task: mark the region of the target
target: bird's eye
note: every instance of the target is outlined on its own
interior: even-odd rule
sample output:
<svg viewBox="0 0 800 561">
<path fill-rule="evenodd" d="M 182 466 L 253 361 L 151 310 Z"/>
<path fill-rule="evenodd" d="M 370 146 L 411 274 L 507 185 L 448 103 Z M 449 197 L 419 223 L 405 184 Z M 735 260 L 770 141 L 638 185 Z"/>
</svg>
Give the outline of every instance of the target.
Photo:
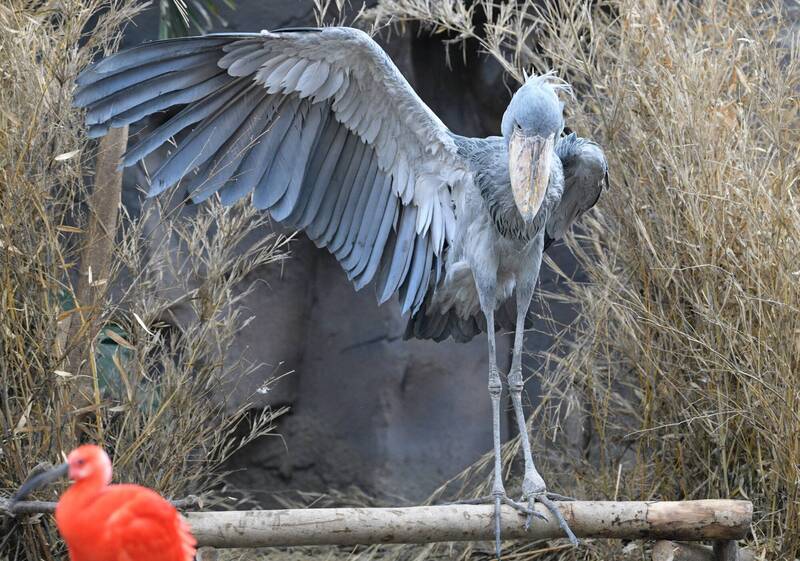
<svg viewBox="0 0 800 561">
<path fill-rule="evenodd" d="M 85 463 L 85 459 L 82 458 L 77 460 L 77 465 L 79 466 L 83 466 Z"/>
</svg>

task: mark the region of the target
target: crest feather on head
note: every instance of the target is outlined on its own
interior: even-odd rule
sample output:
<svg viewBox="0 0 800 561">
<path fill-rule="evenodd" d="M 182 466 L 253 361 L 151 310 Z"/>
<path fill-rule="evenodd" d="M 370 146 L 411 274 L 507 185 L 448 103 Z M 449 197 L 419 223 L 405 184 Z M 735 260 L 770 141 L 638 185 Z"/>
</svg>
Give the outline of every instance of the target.
<svg viewBox="0 0 800 561">
<path fill-rule="evenodd" d="M 548 86 L 557 93 L 563 93 L 574 99 L 574 93 L 570 84 L 566 81 L 558 76 L 555 71 L 551 69 L 543 74 L 537 75 L 533 73 L 529 75 L 527 71 L 523 70 L 523 74 L 525 81 L 522 87 L 539 87 Z"/>
</svg>

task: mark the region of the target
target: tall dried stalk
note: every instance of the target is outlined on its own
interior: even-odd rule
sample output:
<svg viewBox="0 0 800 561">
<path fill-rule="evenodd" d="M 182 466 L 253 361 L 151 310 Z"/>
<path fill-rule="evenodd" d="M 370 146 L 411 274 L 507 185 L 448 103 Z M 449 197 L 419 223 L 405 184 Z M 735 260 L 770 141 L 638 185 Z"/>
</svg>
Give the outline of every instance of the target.
<svg viewBox="0 0 800 561">
<path fill-rule="evenodd" d="M 85 252 L 90 218 L 88 206 L 95 146 L 85 136 L 82 113 L 71 107 L 75 76 L 98 52 L 114 50 L 121 26 L 140 9 L 134 0 L 11 0 L 0 5 L 0 56 L 6 63 L 0 73 L 0 378 L 0 495 L 10 496 L 39 461 L 54 463 L 78 443 L 74 420 L 87 414 L 83 438 L 102 444 L 112 455 L 117 480 L 146 484 L 173 498 L 206 492 L 221 484 L 221 464 L 240 446 L 271 430 L 276 411 L 248 411 L 247 404 L 230 404 L 225 397 L 239 376 L 253 372 L 255 366 L 230 359 L 226 352 L 238 328 L 248 320 L 236 306 L 247 293 L 246 276 L 258 267 L 266 266 L 286 256 L 286 238 L 274 236 L 252 241 L 246 236 L 265 219 L 245 207 L 226 209 L 214 204 L 202 206 L 194 219 L 182 221 L 156 217 L 154 207 L 136 221 L 120 216 L 121 231 L 99 231 L 90 240 L 104 239 L 106 244 L 99 261 L 109 261 L 108 272 L 93 270 L 93 306 L 83 306 L 87 298 L 77 297 L 77 265 Z M 64 554 L 50 517 L 11 519 L 0 512 L 0 560 L 58 559 Z M 177 293 L 189 319 L 180 329 L 165 324 Z M 100 332 L 79 328 L 70 337 L 64 321 L 81 316 L 79 326 L 96 325 Z M 169 295 L 158 289 L 165 274 L 178 280 Z M 85 367 L 73 370 L 66 358 L 77 349 Z M 85 404 L 72 400 L 79 385 L 91 388 Z M 153 221 L 170 235 L 150 237 Z M 110 196 L 105 209 L 116 215 L 116 199 Z M 40 498 L 53 499 L 59 488 L 41 493 Z M 109 260 L 108 241 L 117 240 Z"/>
<path fill-rule="evenodd" d="M 800 86 L 797 22 L 786 21 L 782 2 L 639 0 L 527 2 L 382 0 L 369 15 L 375 24 L 418 20 L 457 39 L 477 38 L 487 54 L 501 61 L 518 78 L 524 70 L 555 70 L 575 86 L 577 101 L 567 102 L 567 122 L 574 130 L 603 144 L 610 159 L 611 189 L 602 197 L 598 209 L 583 219 L 580 243 L 570 242 L 591 282 L 583 284 L 564 277 L 566 292 L 545 296 L 579 303 L 584 313 L 566 337 L 544 355 L 558 368 L 556 379 L 541 379 L 544 394 L 531 422 L 544 472 L 558 490 L 583 497 L 631 499 L 728 497 L 753 499 L 757 509 L 751 545 L 763 558 L 793 558 L 800 549 L 800 243 L 800 207 L 797 188 L 800 169 L 800 125 L 797 96 Z M 508 550 L 518 558 L 554 556 L 587 559 L 619 557 L 618 545 L 598 542 L 576 551 L 531 544 Z M 567 409 L 582 409 L 586 422 L 585 446 L 579 450 L 565 449 L 558 422 Z M 454 481 L 455 494 L 477 493 L 487 473 L 483 461 Z M 472 548 L 452 550 L 435 546 L 422 551 L 397 550 L 397 556 L 470 556 Z M 472 26 L 474 10 L 485 10 L 489 23 L 481 30 Z M 507 446 L 507 456 L 517 449 L 514 441 Z M 579 390 L 568 399 L 567 386 Z"/>
<path fill-rule="evenodd" d="M 113 130 L 99 140 L 93 189 L 87 199 L 88 216 L 80 259 L 80 271 L 78 276 L 76 294 L 76 312 L 65 319 L 63 329 L 69 340 L 78 341 L 69 355 L 68 370 L 76 374 L 81 373 L 82 361 L 101 327 L 97 317 L 98 306 L 102 305 L 107 293 L 119 220 L 123 172 L 118 166 L 127 146 L 128 130 L 127 126 Z M 78 405 L 91 403 L 92 390 L 91 377 L 85 376 L 82 383 L 75 384 L 74 400 Z"/>
</svg>

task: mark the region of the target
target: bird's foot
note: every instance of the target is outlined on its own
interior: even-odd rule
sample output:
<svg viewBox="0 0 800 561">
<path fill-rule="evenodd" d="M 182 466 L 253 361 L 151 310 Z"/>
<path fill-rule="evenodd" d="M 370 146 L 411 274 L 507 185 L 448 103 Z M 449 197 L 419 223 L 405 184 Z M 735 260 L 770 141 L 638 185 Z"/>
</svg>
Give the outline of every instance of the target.
<svg viewBox="0 0 800 561">
<path fill-rule="evenodd" d="M 543 489 L 540 491 L 527 493 L 523 495 L 522 500 L 527 500 L 529 513 L 526 519 L 525 526 L 526 530 L 529 528 L 534 514 L 546 520 L 547 519 L 543 516 L 535 511 L 535 502 L 541 503 L 556 519 L 560 527 L 574 547 L 579 545 L 579 541 L 569 526 L 560 510 L 554 501 L 574 501 L 575 499 L 554 493 L 550 493 Z"/>
<path fill-rule="evenodd" d="M 519 515 L 526 517 L 526 530 L 534 516 L 546 522 L 546 517 L 534 509 L 531 502 L 528 507 L 524 503 L 515 501 L 507 496 L 504 491 L 472 499 L 467 499 L 456 501 L 449 504 L 494 504 L 495 551 L 498 560 L 500 559 L 501 549 L 501 505 L 505 504 L 517 511 Z"/>
<path fill-rule="evenodd" d="M 515 501 L 504 494 L 496 495 L 498 496 L 501 504 L 505 504 L 513 508 L 518 511 L 520 515 L 528 516 L 532 515 L 542 519 L 547 520 L 544 516 L 535 511 L 531 511 L 524 503 Z M 471 499 L 464 499 L 451 502 L 446 504 L 461 505 L 495 504 L 496 499 L 495 495 L 487 495 Z"/>
</svg>

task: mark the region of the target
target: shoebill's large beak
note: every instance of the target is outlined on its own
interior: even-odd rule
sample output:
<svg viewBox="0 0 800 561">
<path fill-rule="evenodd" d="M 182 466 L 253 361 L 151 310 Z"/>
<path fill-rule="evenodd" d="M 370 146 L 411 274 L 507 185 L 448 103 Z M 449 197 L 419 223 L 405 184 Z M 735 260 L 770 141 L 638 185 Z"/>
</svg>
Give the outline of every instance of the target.
<svg viewBox="0 0 800 561">
<path fill-rule="evenodd" d="M 26 481 L 11 498 L 8 504 L 9 510 L 13 511 L 14 504 L 22 500 L 34 491 L 52 483 L 66 476 L 68 472 L 68 464 L 64 463 L 49 470 L 35 476 Z"/>
<path fill-rule="evenodd" d="M 516 128 L 511 137 L 509 147 L 509 168 L 511 184 L 514 200 L 518 210 L 526 222 L 530 222 L 536 215 L 542 204 L 550 178 L 551 163 L 554 152 L 554 134 L 545 138 L 537 136 L 532 137 L 524 136 L 520 130 Z"/>
</svg>

